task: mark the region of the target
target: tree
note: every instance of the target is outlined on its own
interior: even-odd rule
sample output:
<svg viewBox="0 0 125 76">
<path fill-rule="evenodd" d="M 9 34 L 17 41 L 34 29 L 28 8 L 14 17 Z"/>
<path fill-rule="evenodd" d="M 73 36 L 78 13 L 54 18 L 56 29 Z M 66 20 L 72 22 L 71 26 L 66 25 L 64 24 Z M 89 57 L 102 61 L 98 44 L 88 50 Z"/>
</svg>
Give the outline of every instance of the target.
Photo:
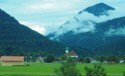
<svg viewBox="0 0 125 76">
<path fill-rule="evenodd" d="M 107 76 L 105 71 L 103 67 L 100 65 L 94 65 L 94 67 L 92 68 L 86 67 L 88 66 L 85 67 L 86 75 L 87 76 Z"/>
<path fill-rule="evenodd" d="M 74 59 L 71 58 L 67 58 L 66 62 L 63 62 L 61 67 L 60 68 L 55 70 L 56 76 L 81 76 L 81 75 L 77 69 L 76 68 L 76 64 L 74 60 Z"/>
<path fill-rule="evenodd" d="M 111 63 L 117 63 L 119 61 L 118 57 L 114 56 L 109 56 L 107 59 L 108 62 Z"/>
<path fill-rule="evenodd" d="M 61 56 L 61 60 L 63 60 L 63 61 L 67 59 L 67 57 L 68 56 L 65 55 Z"/>
<path fill-rule="evenodd" d="M 84 61 L 84 59 L 83 58 L 79 58 L 78 62 L 79 61 L 81 63 L 85 62 Z"/>
<path fill-rule="evenodd" d="M 99 62 L 104 62 L 106 59 L 106 57 L 104 56 L 97 56 L 96 59 L 97 60 L 101 61 Z"/>
<path fill-rule="evenodd" d="M 91 61 L 91 59 L 89 58 L 85 58 L 85 62 L 88 63 L 92 62 Z"/>
<path fill-rule="evenodd" d="M 55 59 L 53 55 L 49 55 L 45 60 L 45 62 L 46 62 L 50 63 L 54 61 Z"/>
<path fill-rule="evenodd" d="M 4 53 L 4 54 L 9 55 L 14 55 L 15 51 L 14 53 L 14 48 L 10 46 L 9 46 L 5 48 Z"/>
<path fill-rule="evenodd" d="M 124 71 L 123 76 L 125 76 L 125 72 Z"/>
</svg>

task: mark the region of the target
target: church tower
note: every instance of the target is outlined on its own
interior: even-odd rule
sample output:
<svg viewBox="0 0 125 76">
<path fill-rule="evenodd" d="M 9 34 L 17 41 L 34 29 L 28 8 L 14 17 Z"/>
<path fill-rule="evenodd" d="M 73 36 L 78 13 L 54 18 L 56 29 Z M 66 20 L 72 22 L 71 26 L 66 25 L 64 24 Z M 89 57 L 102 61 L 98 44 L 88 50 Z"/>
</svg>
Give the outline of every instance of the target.
<svg viewBox="0 0 125 76">
<path fill-rule="evenodd" d="M 64 52 L 69 53 L 69 49 L 70 48 L 66 47 L 66 51 Z"/>
</svg>

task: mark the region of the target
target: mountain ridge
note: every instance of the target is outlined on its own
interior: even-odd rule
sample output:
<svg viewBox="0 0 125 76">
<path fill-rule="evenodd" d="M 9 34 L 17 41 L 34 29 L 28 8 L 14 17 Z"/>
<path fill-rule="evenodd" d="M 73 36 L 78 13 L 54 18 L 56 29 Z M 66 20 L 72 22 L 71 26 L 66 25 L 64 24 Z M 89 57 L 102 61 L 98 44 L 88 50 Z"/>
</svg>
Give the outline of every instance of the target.
<svg viewBox="0 0 125 76">
<path fill-rule="evenodd" d="M 65 54 L 65 47 L 68 45 L 64 45 L 58 42 L 52 41 L 47 38 L 39 33 L 31 29 L 26 26 L 21 24 L 13 17 L 8 14 L 2 10 L 0 10 L 0 53 L 1 57 L 3 55 L 14 55 L 35 56 L 35 57 L 38 56 L 46 56 L 51 54 L 52 55 L 57 56 L 61 56 Z M 77 47 L 67 46 L 72 50 L 73 50 L 80 56 L 84 56 L 84 57 L 89 55 L 90 53 L 90 51 L 84 48 L 79 47 L 75 46 Z"/>
<path fill-rule="evenodd" d="M 124 29 L 125 31 L 125 16 L 121 17 L 114 18 L 109 20 L 108 17 L 111 14 L 107 15 L 104 14 L 103 16 L 102 15 L 98 16 L 93 15 L 85 11 L 80 12 L 71 19 L 61 26 L 61 28 L 59 28 L 59 32 L 57 31 L 48 35 L 47 37 L 52 39 L 52 40 L 61 42 L 61 43 L 74 46 L 78 46 L 84 48 L 86 48 L 94 52 L 97 52 L 93 54 L 96 55 L 96 53 L 99 55 L 99 53 L 106 54 L 105 51 L 109 52 L 109 54 L 114 54 L 116 52 L 120 52 L 124 54 L 125 54 L 123 51 L 125 51 L 123 45 L 122 44 L 122 39 L 124 42 L 125 35 Z M 107 12 L 107 14 L 109 10 L 113 11 L 117 10 L 115 8 L 108 6 L 110 5 L 102 4 L 101 2 L 102 6 L 108 7 Z M 122 51 L 117 50 L 120 48 L 116 46 L 115 45 L 115 49 L 112 45 L 117 44 L 117 43 L 121 44 L 122 48 L 124 49 Z M 94 8 L 101 4 L 97 4 L 92 6 L 91 6 L 85 9 L 91 8 Z M 107 17 L 107 19 L 100 21 L 100 17 L 106 17 Z M 110 50 L 108 50 L 108 47 L 110 47 Z M 104 9 L 103 11 L 105 11 Z M 97 12 L 98 14 L 98 11 Z M 96 51 L 97 50 L 99 51 Z"/>
<path fill-rule="evenodd" d="M 107 11 L 114 10 L 116 9 L 104 3 L 98 3 L 98 4 L 91 6 L 83 10 L 86 11 L 94 15 L 100 17 L 98 16 L 104 15 L 108 16 L 109 15 Z"/>
<path fill-rule="evenodd" d="M 25 55 L 29 54 L 34 55 L 36 52 L 37 54 L 40 53 L 42 55 L 52 54 L 56 55 L 56 54 L 60 55 L 60 54 L 64 53 L 64 51 L 65 47 L 61 44 L 57 42 L 51 41 L 42 35 L 33 30 L 32 30 L 29 28 L 21 24 L 13 17 L 8 14 L 2 10 L 0 10 L 0 51 L 1 55 L 18 55 L 22 54 Z"/>
</svg>

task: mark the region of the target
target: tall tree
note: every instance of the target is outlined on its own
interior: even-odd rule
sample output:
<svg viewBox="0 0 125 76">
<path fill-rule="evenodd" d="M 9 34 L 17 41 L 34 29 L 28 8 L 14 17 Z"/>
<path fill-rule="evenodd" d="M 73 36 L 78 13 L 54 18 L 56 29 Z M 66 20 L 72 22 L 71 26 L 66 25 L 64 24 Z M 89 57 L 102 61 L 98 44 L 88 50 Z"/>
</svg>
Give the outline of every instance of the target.
<svg viewBox="0 0 125 76">
<path fill-rule="evenodd" d="M 76 68 L 76 64 L 74 60 L 75 59 L 69 58 L 67 58 L 66 62 L 62 63 L 62 66 L 58 69 L 56 69 L 55 74 L 56 72 L 56 76 L 81 76 L 81 75 L 77 69 Z"/>
<path fill-rule="evenodd" d="M 94 65 L 94 67 L 92 68 L 86 67 L 88 66 L 85 67 L 86 75 L 87 76 L 107 76 L 105 71 L 103 67 L 100 65 Z"/>
<path fill-rule="evenodd" d="M 47 56 L 47 58 L 45 59 L 45 63 L 46 62 L 50 63 L 54 61 L 55 59 L 53 55 L 51 55 Z"/>
</svg>

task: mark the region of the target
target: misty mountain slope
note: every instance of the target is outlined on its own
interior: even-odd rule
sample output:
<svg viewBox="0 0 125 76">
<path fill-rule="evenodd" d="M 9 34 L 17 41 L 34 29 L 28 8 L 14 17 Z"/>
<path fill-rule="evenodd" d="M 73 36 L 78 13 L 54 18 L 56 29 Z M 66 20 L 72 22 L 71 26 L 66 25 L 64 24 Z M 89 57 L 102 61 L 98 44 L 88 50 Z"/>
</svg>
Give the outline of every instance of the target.
<svg viewBox="0 0 125 76">
<path fill-rule="evenodd" d="M 1 10 L 0 11 L 0 55 L 22 55 L 22 54 L 26 55 L 28 54 L 33 55 L 35 53 L 42 55 L 52 54 L 56 55 L 60 55 L 64 53 L 65 47 L 62 45 L 56 42 L 51 41 L 42 35 L 21 24 L 15 19 L 9 15 L 5 12 Z"/>
<path fill-rule="evenodd" d="M 105 51 L 110 51 L 107 53 L 111 54 L 114 54 L 114 52 L 121 52 L 125 51 L 122 43 L 119 43 L 123 41 L 124 41 L 125 37 L 125 16 L 123 17 L 115 17 L 109 18 L 111 17 L 110 13 L 112 12 L 113 14 L 115 10 L 116 12 L 116 9 L 107 5 L 103 3 L 100 3 L 93 6 L 87 8 L 82 11 L 81 10 L 78 14 L 68 21 L 63 25 L 58 30 L 53 33 L 49 34 L 47 37 L 53 40 L 61 42 L 61 43 L 73 46 L 78 46 L 80 47 L 89 49 L 95 52 L 99 55 L 98 53 L 106 54 Z M 124 49 L 120 51 L 120 50 L 117 49 L 121 49 L 118 47 L 111 46 L 118 43 L 122 44 L 121 45 Z M 111 50 L 106 50 L 109 46 Z M 96 12 L 94 11 L 95 9 L 97 10 Z M 101 13 L 104 12 L 103 14 Z M 97 52 L 95 51 L 99 51 Z M 99 6 L 101 7 L 98 7 Z"/>
<path fill-rule="evenodd" d="M 103 3 L 98 3 L 100 4 L 97 4 L 93 6 L 91 6 L 81 11 L 71 19 L 64 24 L 57 30 L 53 33 L 49 34 L 48 37 L 52 39 L 57 39 L 58 41 L 58 36 L 62 35 L 70 31 L 74 32 L 74 34 L 80 34 L 78 33 L 93 31 L 95 28 L 96 23 L 98 23 L 106 21 L 110 18 L 107 17 L 107 15 L 101 13 L 107 13 L 108 15 L 109 11 L 112 12 L 115 10 L 115 9 Z M 96 10 L 96 12 L 89 12 L 89 10 L 94 11 Z M 95 14 L 98 13 L 99 15 L 100 16 L 93 15 Z M 98 7 L 99 6 L 101 7 Z"/>
<path fill-rule="evenodd" d="M 94 49 L 100 46 L 103 46 L 105 43 L 105 45 L 111 43 L 118 41 L 119 41 L 125 38 L 124 34 L 125 35 L 124 29 L 125 31 L 125 17 L 123 17 L 115 19 L 100 23 L 96 24 L 95 30 L 92 31 L 94 32 L 88 31 L 90 32 L 85 32 L 77 34 L 73 34 L 75 33 L 72 31 L 70 31 L 58 37 L 58 38 L 60 41 L 62 43 L 74 46 L 78 46 L 91 49 Z"/>
<path fill-rule="evenodd" d="M 111 43 L 107 45 L 104 45 L 100 47 L 95 49 L 95 55 L 119 55 L 120 56 L 125 54 L 125 46 L 124 48 L 125 42 L 125 38 L 119 41 L 114 42 L 116 43 Z"/>
<path fill-rule="evenodd" d="M 0 10 L 0 55 L 27 55 L 38 56 L 43 55 L 41 56 L 46 56 L 50 54 L 57 56 L 64 55 L 65 53 L 65 49 L 66 45 L 63 45 L 57 42 L 49 40 L 49 39 L 38 33 L 23 25 L 19 23 L 16 19 L 12 17 L 8 14 L 2 10 Z M 70 49 L 75 51 L 79 56 L 85 56 L 83 57 L 90 55 L 91 52 L 87 49 L 79 47 L 75 46 L 77 47 L 71 47 L 69 46 Z"/>
</svg>

